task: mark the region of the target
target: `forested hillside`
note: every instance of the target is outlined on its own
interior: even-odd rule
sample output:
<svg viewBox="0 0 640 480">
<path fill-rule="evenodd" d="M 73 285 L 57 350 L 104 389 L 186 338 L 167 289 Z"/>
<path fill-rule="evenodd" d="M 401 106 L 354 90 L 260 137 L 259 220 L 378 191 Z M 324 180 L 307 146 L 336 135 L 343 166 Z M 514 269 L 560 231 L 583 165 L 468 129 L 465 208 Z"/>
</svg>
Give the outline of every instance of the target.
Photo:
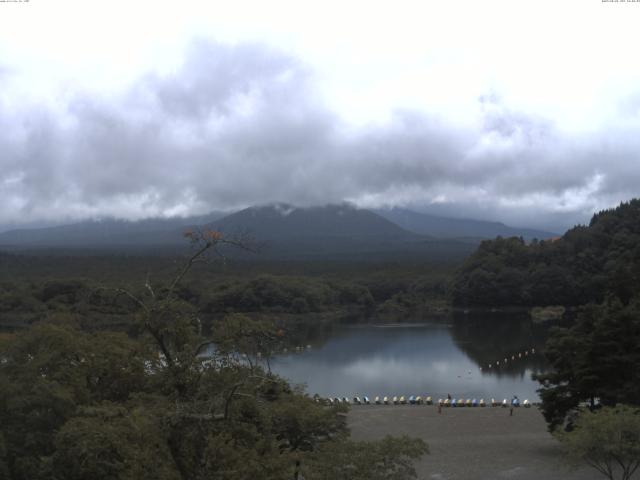
<svg viewBox="0 0 640 480">
<path fill-rule="evenodd" d="M 619 205 L 616 209 L 602 211 L 594 215 L 588 226 L 576 226 L 560 238 L 554 240 L 525 242 L 522 238 L 501 238 L 482 242 L 478 249 L 463 265 L 457 273 L 452 289 L 453 304 L 461 306 L 513 306 L 559 305 L 572 306 L 601 301 L 609 294 L 615 295 L 626 304 L 640 287 L 640 198 Z"/>
</svg>

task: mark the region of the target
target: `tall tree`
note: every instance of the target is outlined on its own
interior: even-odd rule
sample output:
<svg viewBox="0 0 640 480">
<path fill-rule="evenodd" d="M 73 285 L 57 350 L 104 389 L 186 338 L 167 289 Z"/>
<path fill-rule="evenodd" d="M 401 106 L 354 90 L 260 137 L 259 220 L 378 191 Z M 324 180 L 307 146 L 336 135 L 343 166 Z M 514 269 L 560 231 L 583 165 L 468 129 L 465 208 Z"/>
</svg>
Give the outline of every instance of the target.
<svg viewBox="0 0 640 480">
<path fill-rule="evenodd" d="M 557 437 L 561 442 L 569 461 L 573 464 L 585 463 L 595 469 L 609 479 L 629 480 L 640 466 L 640 410 L 626 406 L 620 405 L 616 407 L 606 407 L 595 413 L 583 410 L 578 416 L 572 431 L 559 433 Z"/>
<path fill-rule="evenodd" d="M 617 403 L 636 404 L 640 401 L 640 347 L 640 300 L 634 300 L 628 306 L 613 297 L 601 305 L 591 305 L 585 309 L 574 326 L 570 328 L 557 328 L 553 330 L 547 342 L 544 352 L 552 367 L 552 372 L 536 376 L 543 386 L 539 391 L 542 402 L 542 410 L 551 430 L 563 424 L 568 414 L 583 402 L 587 402 L 593 407 L 597 403 L 614 407 Z"/>
</svg>

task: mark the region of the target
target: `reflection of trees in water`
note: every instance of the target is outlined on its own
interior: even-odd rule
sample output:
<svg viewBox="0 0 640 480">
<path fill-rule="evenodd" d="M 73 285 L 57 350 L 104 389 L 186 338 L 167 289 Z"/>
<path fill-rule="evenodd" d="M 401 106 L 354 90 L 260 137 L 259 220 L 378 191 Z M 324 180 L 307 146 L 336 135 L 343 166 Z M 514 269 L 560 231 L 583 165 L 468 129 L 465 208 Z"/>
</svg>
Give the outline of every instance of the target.
<svg viewBox="0 0 640 480">
<path fill-rule="evenodd" d="M 541 352 L 548 332 L 548 326 L 534 324 L 530 319 L 527 313 L 518 314 L 510 313 L 483 313 L 481 314 L 454 314 L 453 320 L 452 335 L 454 341 L 459 348 L 482 369 L 484 374 L 489 375 L 516 377 L 523 377 L 527 369 L 536 372 L 545 370 L 547 365 Z M 525 350 L 531 352 L 531 348 L 535 348 L 536 354 L 524 355 Z M 523 354 L 521 358 L 517 358 L 519 353 Z M 496 360 L 501 363 L 496 366 Z M 492 368 L 488 369 L 490 363 Z M 508 361 L 504 362 L 505 357 Z"/>
<path fill-rule="evenodd" d="M 296 347 L 303 349 L 309 344 L 314 348 L 320 348 L 331 338 L 335 336 L 340 324 L 340 315 L 333 313 L 310 313 L 302 314 L 280 313 L 245 313 L 250 318 L 273 322 L 277 329 L 282 329 L 281 346 L 295 352 Z M 203 326 L 203 333 L 211 335 L 213 325 L 217 322 L 221 321 L 224 315 L 202 314 Z"/>
</svg>

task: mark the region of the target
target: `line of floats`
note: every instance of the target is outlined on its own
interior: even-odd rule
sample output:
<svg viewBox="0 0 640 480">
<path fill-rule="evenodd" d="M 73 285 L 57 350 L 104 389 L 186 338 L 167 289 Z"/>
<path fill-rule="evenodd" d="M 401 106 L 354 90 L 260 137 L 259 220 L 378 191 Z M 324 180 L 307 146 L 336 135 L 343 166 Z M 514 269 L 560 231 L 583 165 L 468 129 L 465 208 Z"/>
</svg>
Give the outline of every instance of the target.
<svg viewBox="0 0 640 480">
<path fill-rule="evenodd" d="M 530 350 L 526 350 L 523 352 L 519 352 L 510 356 L 510 361 L 515 361 L 524 357 L 535 354 L 536 352 L 535 348 L 531 348 Z M 492 363 L 489 363 L 486 369 L 490 370 L 494 367 L 499 368 L 502 362 L 502 365 L 507 365 L 509 361 L 509 357 L 506 357 L 502 360 L 498 360 Z M 480 367 L 480 370 L 483 370 L 483 367 Z"/>
<path fill-rule="evenodd" d="M 431 396 L 411 396 L 407 397 L 403 396 L 383 397 L 377 396 L 372 400 L 366 396 L 360 397 L 356 396 L 351 399 L 348 397 L 335 397 L 324 398 L 316 397 L 316 402 L 322 402 L 328 405 L 348 404 L 359 405 L 369 405 L 373 404 L 378 405 L 435 405 Z M 493 398 L 488 403 L 483 399 L 478 400 L 474 398 L 472 399 L 438 399 L 435 404 L 441 407 L 451 407 L 455 408 L 466 407 L 485 407 L 489 406 L 494 407 L 521 407 L 530 408 L 532 404 L 529 400 L 525 399 L 521 404 L 519 398 L 515 397 L 511 400 L 503 399 L 501 402 Z"/>
</svg>

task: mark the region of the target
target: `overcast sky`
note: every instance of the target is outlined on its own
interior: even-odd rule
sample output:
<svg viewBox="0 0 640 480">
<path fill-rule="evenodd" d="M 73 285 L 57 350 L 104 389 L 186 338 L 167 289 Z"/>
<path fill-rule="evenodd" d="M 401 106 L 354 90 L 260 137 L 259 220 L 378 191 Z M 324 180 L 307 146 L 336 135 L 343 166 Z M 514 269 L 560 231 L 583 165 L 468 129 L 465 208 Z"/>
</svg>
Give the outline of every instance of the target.
<svg viewBox="0 0 640 480">
<path fill-rule="evenodd" d="M 590 218 L 592 212 L 640 195 L 640 3 L 612 3 L 599 0 L 324 2 L 279 1 L 163 2 L 31 0 L 27 2 L 0 2 L 0 226 L 64 221 L 103 216 L 130 218 L 195 214 L 279 201 L 302 205 L 349 201 L 365 207 L 400 206 L 454 216 L 498 220 L 514 225 L 560 230 Z"/>
</svg>

